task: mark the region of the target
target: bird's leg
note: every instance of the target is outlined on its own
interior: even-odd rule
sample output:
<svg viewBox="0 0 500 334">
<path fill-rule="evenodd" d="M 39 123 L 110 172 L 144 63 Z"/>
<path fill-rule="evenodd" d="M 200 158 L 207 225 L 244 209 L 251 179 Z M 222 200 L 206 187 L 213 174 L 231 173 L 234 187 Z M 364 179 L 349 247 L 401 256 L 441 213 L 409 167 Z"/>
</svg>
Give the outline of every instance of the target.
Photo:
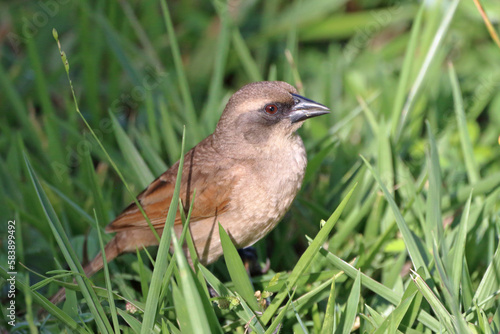
<svg viewBox="0 0 500 334">
<path fill-rule="evenodd" d="M 266 258 L 266 264 L 262 268 L 259 264 L 256 249 L 252 246 L 251 246 L 237 250 L 242 260 L 246 270 L 249 276 L 253 276 L 262 275 L 266 273 L 270 268 L 270 260 Z"/>
<path fill-rule="evenodd" d="M 263 268 L 259 265 L 256 250 L 254 247 L 250 246 L 242 249 L 239 249 L 238 252 L 244 264 L 246 271 L 250 278 L 254 276 L 266 274 L 270 267 L 270 262 L 269 258 L 266 259 L 266 263 Z M 260 291 L 256 291 L 255 296 L 260 303 L 263 302 L 262 307 L 266 308 L 270 303 L 270 298 L 268 297 L 261 298 L 262 293 Z"/>
</svg>

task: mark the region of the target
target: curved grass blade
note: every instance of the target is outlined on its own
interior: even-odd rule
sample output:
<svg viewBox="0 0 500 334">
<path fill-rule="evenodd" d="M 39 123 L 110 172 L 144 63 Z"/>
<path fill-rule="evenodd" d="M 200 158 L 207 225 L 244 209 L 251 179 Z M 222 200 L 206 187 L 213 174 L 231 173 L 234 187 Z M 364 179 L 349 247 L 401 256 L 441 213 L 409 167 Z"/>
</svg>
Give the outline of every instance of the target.
<svg viewBox="0 0 500 334">
<path fill-rule="evenodd" d="M 186 123 L 189 124 L 193 133 L 201 133 L 197 119 L 192 97 L 189 87 L 179 47 L 175 33 L 167 2 L 163 0 L 160 2 L 164 20 L 169 40 L 172 53 L 172 57 L 175 65 L 178 83 L 185 109 Z"/>
<path fill-rule="evenodd" d="M 404 101 L 412 68 L 412 64 L 414 64 L 417 42 L 421 34 L 422 19 L 424 12 L 425 14 L 426 3 L 422 3 L 415 19 L 412 24 L 411 32 L 402 67 L 394 100 L 391 119 L 392 125 L 392 136 L 396 135 L 401 113 L 401 110 L 405 101 Z"/>
<path fill-rule="evenodd" d="M 500 284 L 500 273 L 499 275 L 500 267 L 500 243 L 496 250 L 491 263 L 489 265 L 474 295 L 473 299 L 473 303 L 480 305 L 484 302 L 489 299 L 490 295 L 497 291 Z M 494 301 L 490 300 L 487 304 L 491 304 Z"/>
<path fill-rule="evenodd" d="M 174 247 L 174 253 L 176 260 L 178 266 L 182 293 L 187 308 L 190 325 L 195 333 L 208 333 L 206 334 L 215 333 L 213 328 L 211 328 L 208 318 L 208 313 L 205 309 L 198 290 L 196 286 L 194 277 L 187 261 L 184 255 L 182 248 L 179 243 L 172 228 L 172 239 Z M 219 333 L 222 333 L 220 326 L 215 330 Z"/>
<path fill-rule="evenodd" d="M 401 302 L 391 313 L 383 322 L 377 330 L 372 334 L 396 333 L 396 330 L 406 314 L 413 300 L 417 293 L 416 289 L 408 296 L 403 298 Z"/>
<path fill-rule="evenodd" d="M 293 301 L 293 298 L 295 294 L 295 290 L 294 290 L 288 301 L 282 309 L 281 311 L 276 318 L 270 325 L 266 331 L 265 334 L 273 334 L 277 332 L 276 330 L 281 324 L 283 320 L 283 319 L 287 312 L 289 307 Z"/>
<path fill-rule="evenodd" d="M 459 224 L 458 233 L 454 243 L 454 246 L 451 251 L 451 256 L 450 261 L 446 262 L 452 265 L 451 271 L 450 278 L 452 282 L 452 287 L 455 296 L 459 296 L 460 284 L 463 269 L 463 265 L 465 248 L 467 233 L 468 228 L 467 227 L 469 218 L 470 210 L 471 205 L 472 193 L 471 193 L 467 202 Z"/>
<path fill-rule="evenodd" d="M 173 303 L 175 307 L 176 313 L 176 320 L 179 325 L 181 331 L 185 333 L 195 333 L 194 329 L 193 329 L 189 315 L 189 311 L 186 305 L 186 301 L 182 293 L 177 285 L 172 283 L 172 293 Z"/>
<path fill-rule="evenodd" d="M 338 329 L 340 330 L 340 327 L 342 327 L 342 334 L 349 334 L 354 324 L 357 313 L 358 306 L 360 297 L 361 283 L 361 278 L 360 271 L 359 269 L 352 288 L 348 298 L 347 304 L 345 310 L 345 316 L 342 321 L 344 325 L 341 324 Z"/>
<path fill-rule="evenodd" d="M 249 77 L 251 81 L 262 81 L 262 77 L 259 70 L 257 65 L 254 60 L 238 28 L 234 28 L 232 34 L 232 41 L 235 49 L 242 65 L 246 73 Z"/>
<path fill-rule="evenodd" d="M 305 271 L 312 261 L 314 257 L 322 247 L 332 229 L 340 217 L 345 207 L 356 187 L 356 184 L 345 197 L 331 216 L 318 233 L 312 242 L 300 258 L 286 282 L 284 286 L 271 303 L 261 318 L 262 324 L 267 324 L 288 295 L 288 293 L 296 284 L 301 275 Z"/>
<path fill-rule="evenodd" d="M 259 311 L 260 308 L 254 295 L 254 289 L 240 257 L 230 238 L 220 223 L 219 224 L 219 229 L 220 239 L 223 250 L 225 262 L 232 281 L 235 286 L 235 289 L 244 299 L 254 311 Z"/>
<path fill-rule="evenodd" d="M 453 0 L 445 11 L 445 14 L 436 33 L 417 76 L 410 90 L 402 111 L 396 138 L 400 137 L 403 131 L 406 120 L 410 112 L 416 97 L 420 90 L 424 79 L 437 52 L 442 42 L 450 24 L 460 0 Z"/>
<path fill-rule="evenodd" d="M 214 67 L 211 80 L 209 85 L 208 100 L 203 111 L 202 119 L 206 119 L 214 116 L 213 110 L 216 110 L 219 105 L 222 94 L 222 90 L 224 74 L 224 69 L 226 65 L 230 46 L 230 20 L 228 7 L 229 3 L 219 2 L 221 3 L 215 2 L 214 4 L 220 19 L 220 32 L 217 41 Z"/>
<path fill-rule="evenodd" d="M 118 321 L 117 313 L 117 309 L 115 306 L 110 277 L 108 266 L 108 263 L 106 259 L 105 246 L 103 241 L 101 229 L 98 220 L 96 211 L 94 208 L 94 214 L 96 226 L 95 227 L 97 231 L 99 241 L 100 249 L 102 255 L 103 261 L 103 270 L 105 278 L 106 288 L 108 295 L 108 301 L 112 320 L 115 333 L 118 334 L 120 333 L 120 329 Z"/>
<path fill-rule="evenodd" d="M 381 297 L 392 303 L 394 305 L 398 305 L 401 299 L 401 295 L 380 283 L 363 273 L 361 273 L 361 284 Z M 323 248 L 321 248 L 319 253 L 325 256 L 337 269 L 344 271 L 345 274 L 353 279 L 355 279 L 357 275 L 358 269 L 357 269 L 334 254 Z M 439 331 L 440 326 L 438 321 L 422 309 L 418 317 L 418 320 L 434 331 Z"/>
<path fill-rule="evenodd" d="M 90 333 L 82 327 L 66 313 L 61 310 L 42 295 L 36 291 L 34 291 L 22 280 L 16 279 L 16 287 L 23 291 L 26 294 L 30 294 L 35 302 L 42 306 L 44 310 L 45 310 L 52 315 L 71 330 L 78 333 L 86 334 Z M 11 278 L 7 271 L 0 265 L 0 276 L 6 280 Z"/>
<path fill-rule="evenodd" d="M 426 120 L 427 132 L 428 130 L 430 151 L 428 159 L 429 173 L 428 171 L 429 179 L 429 183 L 426 207 L 426 228 L 424 228 L 425 239 L 428 249 L 432 249 L 432 242 L 435 237 L 440 245 L 443 238 L 443 226 L 441 210 L 441 176 L 437 146 L 429 122 Z"/>
<path fill-rule="evenodd" d="M 392 210 L 396 220 L 398 227 L 401 232 L 402 236 L 411 259 L 415 268 L 423 267 L 426 272 L 426 275 L 430 276 L 428 272 L 427 265 L 428 261 L 424 261 L 424 257 L 427 258 L 426 254 L 423 253 L 424 250 L 419 239 L 417 243 L 417 241 L 410 230 L 407 224 L 397 206 L 392 196 L 387 189 L 380 178 L 371 165 L 362 155 L 361 157 L 376 180 L 383 192 Z"/>
<path fill-rule="evenodd" d="M 203 275 L 209 285 L 217 292 L 219 296 L 224 297 L 230 296 L 238 298 L 241 308 L 236 308 L 235 312 L 239 317 L 243 321 L 258 334 L 263 334 L 265 330 L 260 323 L 257 316 L 251 309 L 245 301 L 230 290 L 214 275 L 210 271 L 200 264 L 199 263 L 198 268 Z"/>
<path fill-rule="evenodd" d="M 479 168 L 475 159 L 471 140 L 468 132 L 466 119 L 464 109 L 463 101 L 457 76 L 453 65 L 450 61 L 448 65 L 449 69 L 449 74 L 452 87 L 454 102 L 454 107 L 463 155 L 465 162 L 469 184 L 476 184 L 480 179 Z"/>
<path fill-rule="evenodd" d="M 94 317 L 99 330 L 103 333 L 108 333 L 113 331 L 102 307 L 88 279 L 84 279 L 85 274 L 76 254 L 72 248 L 69 240 L 63 228 L 34 171 L 27 156 L 23 153 L 27 169 L 43 210 L 59 247 L 61 250 L 67 263 L 72 271 L 77 274 L 75 278 L 88 305 L 90 310 Z"/>
<path fill-rule="evenodd" d="M 433 244 L 433 255 L 436 266 L 441 282 L 443 293 L 448 306 L 451 310 L 452 314 L 451 321 L 453 326 L 458 333 L 467 333 L 467 325 L 460 311 L 458 303 L 458 296 L 453 295 L 453 289 L 451 285 L 450 286 L 450 281 L 445 269 L 438 251 L 436 242 L 434 239 Z"/>
<path fill-rule="evenodd" d="M 147 297 L 145 313 L 142 325 L 141 332 L 143 334 L 149 333 L 150 330 L 155 322 L 163 278 L 167 270 L 169 249 L 171 242 L 171 233 L 175 220 L 178 206 L 182 171 L 184 160 L 184 148 L 185 138 L 184 131 L 182 139 L 181 153 L 176 181 L 174 191 L 167 215 L 163 231 L 159 245 L 158 252 L 152 277 L 149 292 Z"/>
<path fill-rule="evenodd" d="M 119 314 L 123 319 L 129 326 L 133 333 L 139 334 L 141 329 L 141 325 L 140 321 L 130 314 L 125 311 L 121 309 L 117 309 Z"/>
<path fill-rule="evenodd" d="M 137 180 L 141 188 L 145 188 L 154 180 L 154 176 L 135 146 L 122 128 L 115 116 L 112 112 L 109 112 L 109 117 L 111 118 L 116 139 L 117 143 L 127 163 L 131 168 L 134 173 Z"/>
<path fill-rule="evenodd" d="M 97 136 L 94 131 L 81 112 L 79 108 L 75 93 L 69 73 L 69 63 L 66 55 L 61 46 L 56 29 L 53 29 L 52 31 L 54 39 L 56 40 L 61 57 L 65 70 L 70 87 L 76 111 L 87 127 L 98 144 L 115 171 L 120 178 L 128 192 L 131 196 L 148 224 L 152 232 L 156 237 L 159 242 L 160 239 L 156 231 L 153 227 L 150 221 L 142 207 L 134 194 L 131 190 L 121 172 L 118 168 L 116 164 L 107 151 L 102 143 Z"/>
<path fill-rule="evenodd" d="M 335 319 L 334 315 L 335 309 L 335 275 L 332 280 L 331 287 L 326 309 L 323 323 L 321 331 L 321 334 L 328 334 L 333 333 L 334 327 L 334 323 Z"/>
<path fill-rule="evenodd" d="M 431 306 L 440 321 L 440 324 L 446 328 L 449 333 L 455 333 L 452 318 L 448 311 L 425 282 L 421 276 L 417 273 L 413 271 L 411 275 L 412 279 L 415 283 L 420 292 Z"/>
<path fill-rule="evenodd" d="M 400 323 L 403 329 L 408 329 L 413 325 L 419 314 L 421 309 L 421 305 L 423 297 L 421 294 L 413 294 L 418 291 L 417 287 L 413 280 L 410 280 L 408 286 L 403 295 L 401 299 L 403 301 L 413 295 L 412 300 L 403 318 Z M 421 267 L 417 272 L 423 274 L 424 272 Z"/>
</svg>

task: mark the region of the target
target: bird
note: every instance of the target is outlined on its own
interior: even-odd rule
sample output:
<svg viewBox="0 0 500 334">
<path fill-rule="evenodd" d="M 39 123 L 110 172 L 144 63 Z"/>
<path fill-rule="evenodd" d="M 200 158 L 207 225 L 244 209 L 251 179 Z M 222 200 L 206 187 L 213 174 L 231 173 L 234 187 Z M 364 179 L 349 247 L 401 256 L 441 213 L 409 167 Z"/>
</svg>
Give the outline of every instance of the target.
<svg viewBox="0 0 500 334">
<path fill-rule="evenodd" d="M 224 109 L 213 133 L 199 143 L 185 154 L 181 177 L 180 196 L 184 209 L 192 205 L 189 227 L 199 260 L 205 266 L 217 260 L 223 253 L 220 240 L 218 224 L 222 225 L 237 248 L 244 248 L 252 245 L 262 238 L 274 228 L 288 210 L 301 187 L 307 164 L 306 151 L 301 138 L 296 132 L 307 119 L 330 113 L 329 107 L 299 95 L 295 87 L 283 81 L 261 81 L 245 85 L 232 95 Z M 144 247 L 158 245 L 158 240 L 134 200 L 106 228 L 106 232 L 115 234 L 105 247 L 106 261 L 110 261 L 122 253 L 135 251 Z M 173 196 L 179 165 L 178 161 L 157 178 L 136 197 L 157 233 L 161 235 Z M 83 268 L 88 278 L 103 268 L 103 257 L 100 253 Z M 174 226 L 175 233 L 179 236 L 182 230 L 181 212 L 177 211 Z M 62 288 L 51 300 L 57 304 L 66 297 Z"/>
</svg>

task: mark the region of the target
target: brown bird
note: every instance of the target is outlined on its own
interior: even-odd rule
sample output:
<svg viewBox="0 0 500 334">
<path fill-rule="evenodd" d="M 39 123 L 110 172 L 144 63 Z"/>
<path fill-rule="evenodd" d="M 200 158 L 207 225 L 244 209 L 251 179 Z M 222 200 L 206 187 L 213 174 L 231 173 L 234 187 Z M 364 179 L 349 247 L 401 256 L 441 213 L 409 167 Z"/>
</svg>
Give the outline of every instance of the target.
<svg viewBox="0 0 500 334">
<path fill-rule="evenodd" d="M 298 95 L 294 87 L 284 82 L 272 81 L 251 83 L 238 90 L 228 101 L 214 132 L 186 153 L 182 174 L 180 197 L 185 208 L 189 207 L 193 194 L 196 190 L 190 222 L 190 230 L 200 262 L 205 265 L 216 261 L 223 254 L 218 231 L 218 221 L 222 224 L 238 249 L 252 245 L 273 229 L 287 211 L 301 186 L 307 163 L 305 148 L 300 137 L 295 133 L 306 119 L 329 113 L 328 107 Z M 116 232 L 115 236 L 105 247 L 107 262 L 122 253 L 159 244 L 136 204 L 132 203 L 113 221 L 106 228 L 106 232 Z M 158 233 L 162 233 L 174 190 L 178 167 L 177 162 L 136 197 Z M 99 253 L 84 269 L 87 276 L 91 276 L 103 267 L 103 258 Z M 177 212 L 174 228 L 179 236 L 182 229 L 181 215 Z M 66 293 L 62 290 L 52 298 L 54 303 L 63 299 Z"/>
</svg>

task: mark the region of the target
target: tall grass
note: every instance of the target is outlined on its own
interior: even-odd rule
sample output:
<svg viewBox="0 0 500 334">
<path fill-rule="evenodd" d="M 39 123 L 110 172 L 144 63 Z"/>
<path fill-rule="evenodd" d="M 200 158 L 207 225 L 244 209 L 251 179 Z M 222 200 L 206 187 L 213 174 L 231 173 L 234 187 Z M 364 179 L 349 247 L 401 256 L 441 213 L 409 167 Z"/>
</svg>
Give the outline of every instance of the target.
<svg viewBox="0 0 500 334">
<path fill-rule="evenodd" d="M 0 325 L 12 332 L 59 332 L 190 333 L 253 332 L 339 333 L 450 332 L 498 333 L 500 329 L 499 219 L 500 215 L 499 91 L 500 71 L 495 31 L 500 7 L 495 1 L 483 1 L 484 17 L 472 1 L 377 2 L 316 0 L 287 2 L 274 0 L 263 2 L 104 2 L 44 2 L 0 4 L 4 24 L 0 75 L 0 192 L 2 221 L 16 219 L 16 328 L 10 326 L 4 312 Z M 80 264 L 92 258 L 110 238 L 102 230 L 147 184 L 213 130 L 228 97 L 243 84 L 265 78 L 287 80 L 307 96 L 331 107 L 332 115 L 308 121 L 300 131 L 310 158 L 303 187 L 290 211 L 274 231 L 255 245 L 260 264 L 270 260 L 270 270 L 248 279 L 239 255 L 221 227 L 224 258 L 206 269 L 193 258 L 194 272 L 181 250 L 184 243 L 193 248 L 187 227 L 178 241 L 167 226 L 159 247 L 120 256 L 89 280 L 84 277 Z M 47 300 L 63 285 L 69 291 L 66 303 L 57 307 Z M 6 241 L 0 254 L 0 277 L 8 279 Z M 8 284 L 4 284 L 1 303 L 8 302 Z M 58 31 L 61 53 L 51 33 L 54 28 Z M 45 319 L 36 315 L 42 308 L 49 314 Z M 209 289 L 218 293 L 219 297 L 210 296 Z M 7 241 L 6 228 L 0 234 Z"/>
</svg>

